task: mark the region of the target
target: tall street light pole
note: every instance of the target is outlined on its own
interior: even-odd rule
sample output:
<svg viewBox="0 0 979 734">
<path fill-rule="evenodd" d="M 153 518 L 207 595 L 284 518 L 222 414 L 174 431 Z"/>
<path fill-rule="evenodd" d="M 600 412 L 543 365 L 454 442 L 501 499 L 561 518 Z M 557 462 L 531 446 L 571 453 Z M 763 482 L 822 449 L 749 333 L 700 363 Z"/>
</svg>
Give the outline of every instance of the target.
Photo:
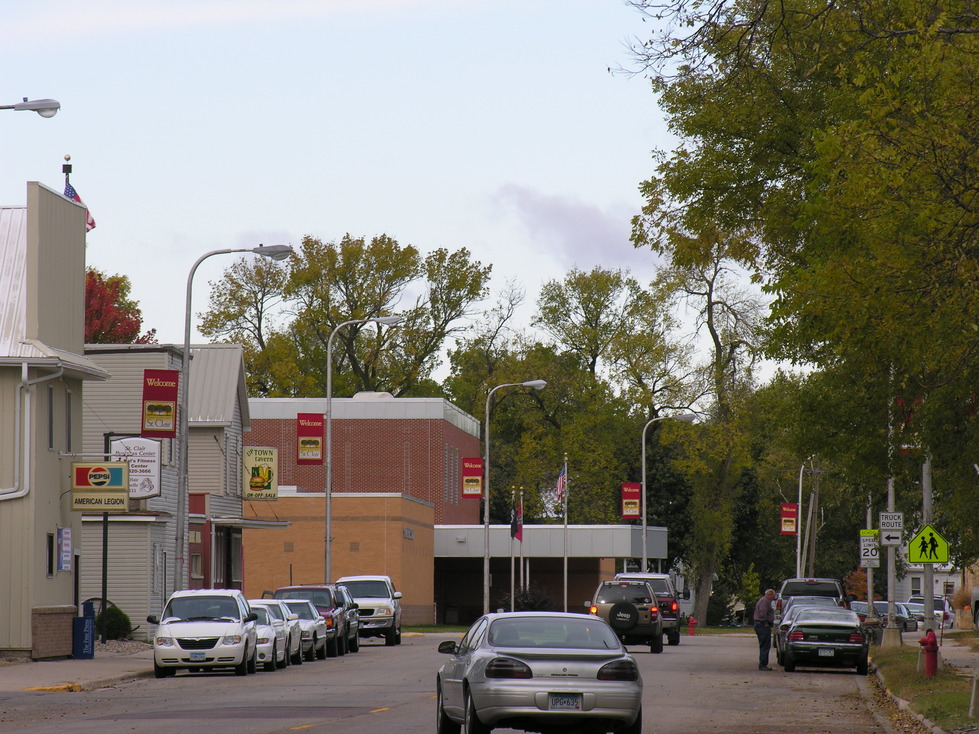
<svg viewBox="0 0 979 734">
<path fill-rule="evenodd" d="M 342 328 L 353 324 L 376 323 L 381 325 L 396 326 L 403 318 L 399 315 L 348 320 L 336 326 L 330 334 L 327 344 L 327 393 L 326 414 L 325 418 L 326 430 L 325 440 L 326 444 L 325 517 L 324 556 L 324 583 L 332 583 L 332 555 L 331 551 L 332 537 L 332 351 L 333 339 Z"/>
<path fill-rule="evenodd" d="M 490 413 L 491 399 L 494 392 L 502 388 L 511 387 L 530 387 L 537 390 L 543 389 L 547 383 L 543 380 L 531 380 L 520 383 L 508 383 L 495 386 L 487 394 L 485 410 L 484 449 L 484 470 L 485 474 L 484 491 L 484 548 L 483 571 L 483 614 L 489 613 L 490 599 L 490 545 L 489 541 L 490 489 L 489 485 L 490 467 Z"/>
<path fill-rule="evenodd" d="M 266 247 L 261 245 L 254 248 L 221 249 L 205 253 L 193 265 L 188 275 L 186 291 L 184 340 L 180 374 L 180 403 L 178 413 L 178 425 L 179 467 L 176 514 L 176 550 L 173 574 L 173 590 L 184 589 L 184 553 L 188 510 L 189 478 L 189 399 L 190 351 L 192 306 L 192 286 L 195 273 L 200 264 L 209 257 L 221 254 L 242 253 L 252 253 L 268 257 L 274 260 L 283 260 L 293 253 L 293 249 L 286 245 L 274 245 Z"/>
<path fill-rule="evenodd" d="M 697 418 L 695 414 L 690 413 L 673 416 L 663 416 L 650 419 L 644 426 L 642 433 L 641 462 L 642 478 L 642 535 L 641 539 L 642 555 L 642 565 L 640 570 L 645 573 L 648 569 L 647 513 L 647 501 L 646 460 L 646 431 L 651 424 L 663 420 L 672 419 L 687 422 L 692 422 Z"/>
</svg>

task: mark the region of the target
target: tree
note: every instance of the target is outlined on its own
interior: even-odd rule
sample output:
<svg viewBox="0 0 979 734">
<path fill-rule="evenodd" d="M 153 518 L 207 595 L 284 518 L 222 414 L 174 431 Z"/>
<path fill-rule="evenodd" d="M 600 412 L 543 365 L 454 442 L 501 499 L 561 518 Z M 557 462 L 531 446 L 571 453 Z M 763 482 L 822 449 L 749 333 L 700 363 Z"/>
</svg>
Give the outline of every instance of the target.
<svg viewBox="0 0 979 734">
<path fill-rule="evenodd" d="M 156 329 L 149 330 L 144 335 L 139 335 L 142 324 L 142 316 L 138 303 L 130 298 L 130 282 L 128 277 L 119 275 L 108 276 L 96 269 L 90 267 L 86 272 L 85 317 L 85 344 L 138 344 L 155 343 Z"/>
</svg>

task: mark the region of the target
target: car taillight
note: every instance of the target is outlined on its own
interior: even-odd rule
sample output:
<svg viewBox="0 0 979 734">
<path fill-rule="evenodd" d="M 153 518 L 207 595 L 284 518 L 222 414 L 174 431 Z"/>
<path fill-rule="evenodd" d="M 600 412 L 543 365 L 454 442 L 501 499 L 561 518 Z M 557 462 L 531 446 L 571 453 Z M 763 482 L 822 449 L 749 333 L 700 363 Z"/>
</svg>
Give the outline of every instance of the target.
<svg viewBox="0 0 979 734">
<path fill-rule="evenodd" d="M 859 633 L 851 633 L 849 640 L 852 643 L 863 643 L 864 639 L 863 635 Z"/>
<path fill-rule="evenodd" d="M 654 605 L 649 608 L 650 613 L 652 618 L 659 614 L 659 609 L 658 607 Z"/>
<path fill-rule="evenodd" d="M 334 621 L 332 618 L 328 618 L 325 620 L 327 629 L 330 629 L 334 627 Z"/>
<path fill-rule="evenodd" d="M 597 615 L 598 614 L 598 610 L 597 606 L 593 605 L 589 607 L 589 614 L 593 615 Z"/>
<path fill-rule="evenodd" d="M 639 675 L 638 669 L 634 661 L 630 660 L 620 660 L 604 665 L 598 672 L 598 680 L 615 681 L 634 681 L 638 679 Z"/>
<path fill-rule="evenodd" d="M 775 604 L 775 607 L 776 611 L 780 611 L 782 608 L 782 600 L 778 599 Z"/>
<path fill-rule="evenodd" d="M 487 664 L 484 675 L 488 678 L 528 679 L 533 677 L 531 669 L 524 663 L 516 659 L 500 657 L 492 660 Z"/>
<path fill-rule="evenodd" d="M 678 611 L 678 605 L 676 601 L 671 602 L 671 611 L 675 613 Z"/>
<path fill-rule="evenodd" d="M 800 631 L 794 631 L 789 633 L 789 641 L 805 641 L 805 634 Z"/>
</svg>

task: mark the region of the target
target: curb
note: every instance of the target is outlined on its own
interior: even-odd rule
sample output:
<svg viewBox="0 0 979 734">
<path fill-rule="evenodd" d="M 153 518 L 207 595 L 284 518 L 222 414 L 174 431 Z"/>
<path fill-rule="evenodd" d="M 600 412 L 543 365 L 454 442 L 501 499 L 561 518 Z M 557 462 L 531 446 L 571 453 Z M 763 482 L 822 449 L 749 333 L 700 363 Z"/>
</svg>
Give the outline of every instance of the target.
<svg viewBox="0 0 979 734">
<path fill-rule="evenodd" d="M 70 682 L 48 686 L 36 686 L 19 689 L 26 692 L 78 692 L 95 690 L 138 679 L 153 677 L 154 673 L 150 671 L 134 671 L 82 682 Z"/>
<path fill-rule="evenodd" d="M 926 717 L 912 710 L 909 702 L 893 694 L 891 689 L 887 688 L 884 681 L 875 664 L 872 674 L 879 685 L 881 691 L 901 710 L 912 716 L 916 719 L 932 734 L 947 734 L 947 732 Z"/>
</svg>

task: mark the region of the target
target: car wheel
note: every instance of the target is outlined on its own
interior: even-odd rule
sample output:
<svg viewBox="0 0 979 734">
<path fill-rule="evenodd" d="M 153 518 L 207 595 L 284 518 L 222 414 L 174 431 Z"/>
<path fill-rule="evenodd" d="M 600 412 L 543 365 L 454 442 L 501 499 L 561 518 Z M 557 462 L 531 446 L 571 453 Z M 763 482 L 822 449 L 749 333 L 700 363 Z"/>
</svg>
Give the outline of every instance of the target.
<svg viewBox="0 0 979 734">
<path fill-rule="evenodd" d="M 247 667 L 248 673 L 253 674 L 257 672 L 257 647 L 253 648 L 251 656 L 248 658 L 248 662 Z"/>
<path fill-rule="evenodd" d="M 328 657 L 334 658 L 338 656 L 338 652 L 339 644 L 338 639 L 334 636 L 333 640 L 328 640 L 326 647 L 326 653 Z"/>
<path fill-rule="evenodd" d="M 392 646 L 396 645 L 395 632 L 393 628 L 384 634 L 385 644 L 387 646 Z"/>
<path fill-rule="evenodd" d="M 671 646 L 678 646 L 680 643 L 680 633 L 677 627 L 669 632 L 668 637 L 668 644 Z"/>
<path fill-rule="evenodd" d="M 441 682 L 437 682 L 437 734 L 459 734 L 461 729 L 460 725 L 448 717 L 444 709 L 443 702 L 443 698 Z"/>
<path fill-rule="evenodd" d="M 156 678 L 164 678 L 174 676 L 176 672 L 176 668 L 168 668 L 159 666 L 154 662 L 154 674 Z"/>
<path fill-rule="evenodd" d="M 663 640 L 662 634 L 654 636 L 653 640 L 650 645 L 650 652 L 658 654 L 663 652 L 664 647 Z"/>
<path fill-rule="evenodd" d="M 282 651 L 282 658 L 281 662 L 276 660 L 276 665 L 279 669 L 283 669 L 287 668 L 290 662 L 288 651 L 288 643 Z"/>
<path fill-rule="evenodd" d="M 348 637 L 344 634 L 339 637 L 338 650 L 339 656 L 343 656 L 347 654 L 348 650 Z"/>
<path fill-rule="evenodd" d="M 247 655 L 243 655 L 242 662 L 234 667 L 234 674 L 237 676 L 245 676 L 248 674 L 249 666 L 249 661 Z"/>
<path fill-rule="evenodd" d="M 327 655 L 326 645 L 326 641 L 324 639 L 322 644 L 317 648 L 316 653 L 317 658 L 321 660 L 326 659 Z"/>
<path fill-rule="evenodd" d="M 292 655 L 291 662 L 295 665 L 302 665 L 304 658 L 301 640 L 296 652 Z"/>
<path fill-rule="evenodd" d="M 305 651 L 304 656 L 305 661 L 315 661 L 316 657 L 316 648 L 318 640 L 314 635 L 311 646 Z"/>
<path fill-rule="evenodd" d="M 863 676 L 867 675 L 869 668 L 868 659 L 864 656 L 858 663 L 856 667 L 856 673 Z"/>
<path fill-rule="evenodd" d="M 794 672 L 796 667 L 794 659 L 791 652 L 786 651 L 783 656 L 783 665 L 785 672 Z"/>
<path fill-rule="evenodd" d="M 359 651 L 360 644 L 359 641 L 359 634 L 355 634 L 351 639 L 349 645 L 350 652 L 355 653 Z"/>
<path fill-rule="evenodd" d="M 485 726 L 479 719 L 470 693 L 467 689 L 465 696 L 465 713 L 464 728 L 465 734 L 487 734 L 491 731 L 491 727 Z"/>
<path fill-rule="evenodd" d="M 777 664 L 782 665 L 784 664 L 784 657 L 780 648 L 776 648 L 776 658 Z"/>
<path fill-rule="evenodd" d="M 640 708 L 637 718 L 632 724 L 618 730 L 619 734 L 642 734 L 642 709 Z"/>
<path fill-rule="evenodd" d="M 400 625 L 396 628 L 395 639 L 395 644 L 399 646 L 402 642 L 402 633 Z"/>
<path fill-rule="evenodd" d="M 277 646 L 274 642 L 271 654 L 269 660 L 264 663 L 263 669 L 267 672 L 274 672 L 277 668 L 277 659 L 278 655 L 277 650 Z"/>
</svg>

